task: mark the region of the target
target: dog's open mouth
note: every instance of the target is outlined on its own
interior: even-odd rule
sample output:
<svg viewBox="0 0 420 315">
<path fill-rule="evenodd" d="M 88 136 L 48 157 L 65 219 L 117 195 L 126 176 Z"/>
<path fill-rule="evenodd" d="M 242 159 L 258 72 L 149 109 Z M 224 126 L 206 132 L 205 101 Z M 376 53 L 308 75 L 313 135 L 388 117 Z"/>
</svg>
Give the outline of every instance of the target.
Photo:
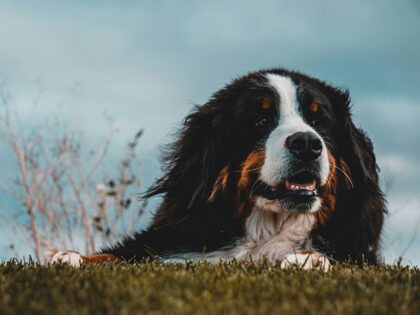
<svg viewBox="0 0 420 315">
<path fill-rule="evenodd" d="M 304 198 L 310 197 L 314 197 L 319 196 L 317 192 L 319 181 L 318 177 L 312 173 L 308 171 L 302 171 L 292 176 L 279 185 L 275 186 L 270 186 L 263 182 L 259 181 L 255 184 L 254 194 L 259 195 L 265 198 L 270 200 L 283 199 L 287 197 L 300 197 Z"/>
</svg>

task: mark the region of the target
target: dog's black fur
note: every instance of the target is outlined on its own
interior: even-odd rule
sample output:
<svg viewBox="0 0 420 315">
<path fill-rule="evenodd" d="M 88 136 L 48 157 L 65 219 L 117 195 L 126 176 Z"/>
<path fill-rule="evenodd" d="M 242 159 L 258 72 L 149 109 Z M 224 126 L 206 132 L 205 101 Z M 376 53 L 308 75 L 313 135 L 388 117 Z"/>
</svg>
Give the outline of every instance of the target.
<svg viewBox="0 0 420 315">
<path fill-rule="evenodd" d="M 295 72 L 282 69 L 270 69 L 251 73 L 234 81 L 213 95 L 207 103 L 194 109 L 186 118 L 176 141 L 168 149 L 164 158 L 164 173 L 146 193 L 145 198 L 161 195 L 163 200 L 154 217 L 153 223 L 148 229 L 124 240 L 115 246 L 101 251 L 134 262 L 150 256 L 162 257 L 168 254 L 211 251 L 227 247 L 244 235 L 244 218 L 249 212 L 245 211 L 239 216 L 236 212 L 239 193 L 237 184 L 240 173 L 231 172 L 224 192 L 217 192 L 213 200 L 209 200 L 219 173 L 224 167 L 229 166 L 231 170 L 239 170 L 242 163 L 251 152 L 263 144 L 271 128 L 256 130 L 252 126 L 256 114 L 248 103 L 255 93 L 259 93 L 257 86 L 264 81 L 264 74 L 271 73 L 289 76 L 293 82 L 321 98 L 326 105 L 323 114 L 313 123 L 315 128 L 324 139 L 333 158 L 345 160 L 351 175 L 351 186 L 342 172 L 337 172 L 337 188 L 333 212 L 326 223 L 317 225 L 310 234 L 312 244 L 318 251 L 339 261 L 350 259 L 360 263 L 362 259 L 375 264 L 378 260 L 381 229 L 386 211 L 384 197 L 378 182 L 378 170 L 371 142 L 364 132 L 355 126 L 351 119 L 349 93 L 331 86 L 317 79 Z M 301 102 L 305 102 L 305 90 L 299 96 Z"/>
</svg>

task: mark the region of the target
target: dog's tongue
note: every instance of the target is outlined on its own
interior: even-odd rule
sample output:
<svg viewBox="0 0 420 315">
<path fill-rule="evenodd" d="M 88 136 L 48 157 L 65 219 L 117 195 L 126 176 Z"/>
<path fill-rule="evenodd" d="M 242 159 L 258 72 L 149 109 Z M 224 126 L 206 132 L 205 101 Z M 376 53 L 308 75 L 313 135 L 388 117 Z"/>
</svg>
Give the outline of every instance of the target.
<svg viewBox="0 0 420 315">
<path fill-rule="evenodd" d="M 293 191 L 303 190 L 314 191 L 316 187 L 316 182 L 314 181 L 307 183 L 299 183 L 286 181 L 285 183 L 286 189 Z"/>
</svg>

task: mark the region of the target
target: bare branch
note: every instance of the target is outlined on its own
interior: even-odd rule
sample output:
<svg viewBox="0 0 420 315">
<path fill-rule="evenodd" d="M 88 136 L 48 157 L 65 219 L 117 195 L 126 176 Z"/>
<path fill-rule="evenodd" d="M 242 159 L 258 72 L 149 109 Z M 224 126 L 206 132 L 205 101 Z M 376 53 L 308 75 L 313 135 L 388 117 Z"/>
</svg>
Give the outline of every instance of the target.
<svg viewBox="0 0 420 315">
<path fill-rule="evenodd" d="M 138 132 L 129 144 L 119 170 L 111 171 L 112 177 L 119 179 L 115 181 L 105 172 L 97 172 L 100 168 L 105 169 L 108 152 L 115 130 L 114 122 L 110 118 L 108 132 L 95 155 L 84 154 L 93 150 L 82 150 L 83 143 L 78 139 L 76 130 L 65 128 L 60 120 L 45 116 L 45 123 L 41 126 L 31 126 L 27 124 L 22 127 L 16 106 L 4 85 L 0 85 L 0 140 L 8 146 L 16 164 L 15 175 L 1 174 L 0 193 L 5 192 L 12 198 L 13 209 L 6 207 L 0 208 L 0 215 L 13 236 L 13 245 L 17 240 L 32 251 L 38 262 L 42 261 L 43 250 L 52 247 L 75 248 L 79 239 L 83 239 L 84 251 L 93 253 L 96 244 L 110 242 L 120 235 L 122 231 L 134 231 L 147 204 L 129 197 L 142 190 L 142 178 L 140 174 L 140 164 L 135 161 L 135 150 L 142 131 Z M 39 106 L 39 98 L 34 103 L 34 112 Z M 12 213 L 16 216 L 15 220 L 8 219 Z M 129 223 L 123 221 L 129 218 Z"/>
</svg>

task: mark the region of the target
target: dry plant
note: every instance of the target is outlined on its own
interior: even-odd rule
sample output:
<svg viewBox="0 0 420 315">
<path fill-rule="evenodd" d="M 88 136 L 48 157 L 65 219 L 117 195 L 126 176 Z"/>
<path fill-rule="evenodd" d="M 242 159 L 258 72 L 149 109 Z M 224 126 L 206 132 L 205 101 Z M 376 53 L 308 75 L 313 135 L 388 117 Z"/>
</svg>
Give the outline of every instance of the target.
<svg viewBox="0 0 420 315">
<path fill-rule="evenodd" d="M 4 85 L 0 89 L 0 139 L 16 163 L 15 176 L 0 175 L 0 187 L 3 199 L 12 200 L 8 204 L 3 202 L 0 212 L 4 227 L 8 229 L 13 237 L 29 248 L 38 262 L 44 261 L 44 253 L 53 248 L 68 249 L 77 249 L 86 253 L 92 253 L 100 246 L 113 241 L 122 235 L 134 231 L 147 205 L 145 201 L 138 200 L 138 194 L 142 188 L 142 179 L 140 173 L 140 165 L 135 153 L 142 130 L 138 132 L 128 146 L 119 168 L 110 175 L 105 171 L 106 159 L 111 140 L 116 131 L 113 122 L 108 116 L 109 130 L 98 150 L 87 150 L 81 138 L 82 134 L 66 126 L 58 115 L 47 117 L 45 122 L 38 126 L 22 124 L 14 102 Z M 13 242 L 10 249 L 14 250 Z"/>
</svg>

